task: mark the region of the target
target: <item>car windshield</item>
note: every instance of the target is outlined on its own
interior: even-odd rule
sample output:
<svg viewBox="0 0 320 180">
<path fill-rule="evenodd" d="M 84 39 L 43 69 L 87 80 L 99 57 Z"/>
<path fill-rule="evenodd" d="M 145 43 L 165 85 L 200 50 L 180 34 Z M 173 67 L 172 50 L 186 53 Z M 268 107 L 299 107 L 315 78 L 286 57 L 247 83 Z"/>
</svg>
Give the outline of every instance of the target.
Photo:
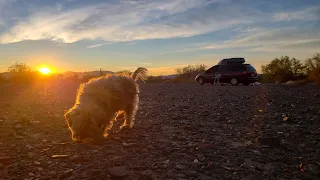
<svg viewBox="0 0 320 180">
<path fill-rule="evenodd" d="M 247 71 L 252 72 L 256 72 L 256 69 L 251 65 L 246 65 Z"/>
</svg>

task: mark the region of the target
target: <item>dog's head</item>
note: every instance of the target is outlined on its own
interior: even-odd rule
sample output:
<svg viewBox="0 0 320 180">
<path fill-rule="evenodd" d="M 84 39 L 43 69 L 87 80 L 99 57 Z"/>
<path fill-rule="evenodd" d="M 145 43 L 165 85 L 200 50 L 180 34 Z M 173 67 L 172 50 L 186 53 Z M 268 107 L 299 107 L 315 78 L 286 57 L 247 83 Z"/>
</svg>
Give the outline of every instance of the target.
<svg viewBox="0 0 320 180">
<path fill-rule="evenodd" d="M 92 131 L 91 126 L 92 128 L 90 113 L 80 108 L 72 108 L 64 114 L 65 118 L 69 128 L 71 131 L 72 135 L 72 139 L 76 141 L 80 141 L 85 139 L 91 137 Z"/>
</svg>

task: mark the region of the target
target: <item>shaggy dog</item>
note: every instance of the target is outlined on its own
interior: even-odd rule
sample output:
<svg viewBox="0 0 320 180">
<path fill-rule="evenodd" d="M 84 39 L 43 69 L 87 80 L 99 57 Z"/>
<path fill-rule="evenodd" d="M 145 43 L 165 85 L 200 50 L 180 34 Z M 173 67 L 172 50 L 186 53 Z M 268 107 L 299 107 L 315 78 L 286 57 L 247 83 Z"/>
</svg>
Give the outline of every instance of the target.
<svg viewBox="0 0 320 180">
<path fill-rule="evenodd" d="M 64 114 L 68 126 L 72 133 L 72 139 L 79 142 L 87 138 L 91 138 L 95 140 L 102 138 L 106 130 L 111 129 L 113 122 L 119 115 L 124 114 L 125 120 L 121 128 L 132 128 L 134 124 L 135 114 L 138 108 L 139 98 L 139 88 L 137 82 L 140 78 L 143 82 L 146 78 L 147 69 L 140 67 L 130 76 L 129 74 L 108 75 L 92 79 L 86 83 L 80 85 L 78 89 L 75 105 Z"/>
</svg>

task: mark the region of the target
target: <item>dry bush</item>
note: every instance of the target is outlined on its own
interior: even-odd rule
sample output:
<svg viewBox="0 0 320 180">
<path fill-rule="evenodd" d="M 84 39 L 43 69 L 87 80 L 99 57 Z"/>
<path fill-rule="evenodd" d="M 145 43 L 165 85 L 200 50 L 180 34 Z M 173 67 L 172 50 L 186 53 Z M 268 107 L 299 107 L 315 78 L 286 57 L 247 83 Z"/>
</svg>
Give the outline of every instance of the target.
<svg viewBox="0 0 320 180">
<path fill-rule="evenodd" d="M 148 83 L 160 83 L 165 82 L 165 79 L 163 77 L 159 76 L 148 76 L 147 80 L 145 81 Z"/>
<path fill-rule="evenodd" d="M 178 83 L 195 83 L 195 81 L 194 79 L 196 75 L 200 73 L 205 71 L 206 69 L 206 65 L 202 64 L 198 65 L 189 65 L 183 68 L 178 68 L 176 69 L 176 73 L 178 74 L 176 78 L 174 78 L 173 82 Z"/>
<path fill-rule="evenodd" d="M 318 53 L 311 58 L 307 59 L 305 64 L 307 71 L 308 75 L 308 79 L 315 82 L 319 85 L 320 85 L 320 54 Z"/>
<path fill-rule="evenodd" d="M 263 77 L 265 82 L 280 82 L 280 83 L 289 81 L 294 80 L 294 76 L 304 73 L 305 67 L 300 61 L 294 58 L 291 58 L 291 59 L 287 56 L 283 56 L 279 58 L 276 58 L 269 63 L 269 64 L 261 66 L 264 77 Z"/>
<path fill-rule="evenodd" d="M 21 63 L 16 62 L 16 63 L 12 65 L 8 68 L 8 72 L 12 73 L 11 74 L 9 80 L 10 82 L 19 83 L 29 83 L 33 82 L 38 78 L 39 74 L 39 73 L 32 71 L 30 67 L 27 64 Z"/>
</svg>

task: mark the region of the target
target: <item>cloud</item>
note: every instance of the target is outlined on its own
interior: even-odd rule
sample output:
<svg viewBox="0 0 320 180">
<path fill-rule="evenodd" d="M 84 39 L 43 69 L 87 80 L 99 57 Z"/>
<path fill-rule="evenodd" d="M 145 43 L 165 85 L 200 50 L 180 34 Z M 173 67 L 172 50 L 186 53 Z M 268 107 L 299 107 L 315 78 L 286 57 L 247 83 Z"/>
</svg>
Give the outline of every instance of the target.
<svg viewBox="0 0 320 180">
<path fill-rule="evenodd" d="M 277 47 L 279 51 L 283 48 L 289 45 L 297 45 L 311 42 L 320 40 L 320 32 L 312 30 L 314 28 L 306 27 L 298 29 L 294 27 L 286 27 L 288 28 L 268 29 L 261 29 L 261 31 L 246 32 L 242 34 L 238 34 L 233 38 L 223 41 L 209 44 L 201 45 L 197 45 L 184 49 L 179 49 L 174 52 L 181 52 L 203 50 L 215 50 L 228 49 L 239 48 L 252 49 L 249 51 L 261 51 L 270 49 L 270 47 Z"/>
<path fill-rule="evenodd" d="M 110 44 L 112 43 L 100 43 L 102 44 L 97 44 L 86 47 L 89 48 L 94 48 L 104 46 L 105 45 Z"/>
<path fill-rule="evenodd" d="M 319 51 L 320 47 L 320 38 L 317 40 L 311 40 L 301 41 L 297 43 L 287 44 L 282 44 L 270 46 L 264 46 L 250 49 L 249 51 L 256 52 L 290 52 L 294 51 L 295 52 L 310 53 L 314 53 Z"/>
<path fill-rule="evenodd" d="M 47 39 L 59 42 L 70 43 L 85 39 L 93 40 L 98 39 L 114 42 L 165 38 L 188 37 L 207 33 L 229 28 L 236 25 L 250 23 L 254 22 L 253 17 L 241 12 L 237 6 L 232 6 L 221 0 L 175 0 L 151 1 L 141 1 L 124 1 L 118 4 L 98 4 L 62 12 L 58 9 L 43 8 L 42 12 L 38 12 L 33 14 L 29 17 L 20 21 L 13 26 L 5 33 L 0 36 L 0 43 L 11 43 L 26 40 L 36 40 Z M 227 18 L 223 12 L 230 12 L 234 12 L 234 18 Z M 213 4 L 220 4 L 213 10 L 206 7 Z"/>
<path fill-rule="evenodd" d="M 236 29 L 235 31 L 240 32 L 227 40 L 219 41 L 212 43 L 200 43 L 188 44 L 173 50 L 165 52 L 159 53 L 159 55 L 164 55 L 169 54 L 190 52 L 197 51 L 208 51 L 228 49 L 240 49 L 244 52 L 285 52 L 292 51 L 307 52 L 311 53 L 317 52 L 320 47 L 320 32 L 318 31 L 316 26 L 306 26 L 298 28 L 294 26 L 290 27 L 281 28 L 271 29 L 273 28 L 268 29 L 259 27 L 255 27 L 243 29 Z"/>
<path fill-rule="evenodd" d="M 313 7 L 297 11 L 285 12 L 280 12 L 273 15 L 273 19 L 276 21 L 286 21 L 301 20 L 305 20 L 303 21 L 310 20 L 320 20 L 320 6 L 316 7 Z"/>
</svg>

